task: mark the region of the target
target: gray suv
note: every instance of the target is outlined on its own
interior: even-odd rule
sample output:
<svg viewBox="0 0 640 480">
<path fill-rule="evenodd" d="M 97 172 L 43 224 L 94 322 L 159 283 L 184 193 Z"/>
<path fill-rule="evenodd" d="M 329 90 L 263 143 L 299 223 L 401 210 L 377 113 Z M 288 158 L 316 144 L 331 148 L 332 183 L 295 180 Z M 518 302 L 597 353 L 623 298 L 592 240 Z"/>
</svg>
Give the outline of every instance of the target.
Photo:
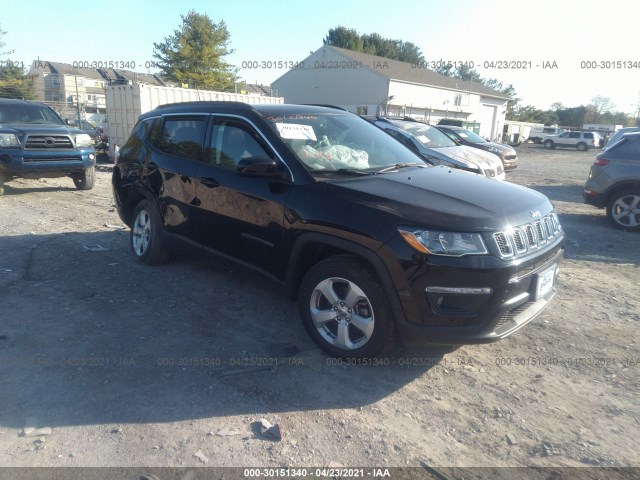
<svg viewBox="0 0 640 480">
<path fill-rule="evenodd" d="M 619 229 L 634 231 L 640 231 L 640 132 L 623 135 L 622 139 L 603 152 L 597 155 L 584 187 L 583 196 L 585 202 L 600 208 L 606 208 L 607 216 L 610 222 Z"/>
</svg>

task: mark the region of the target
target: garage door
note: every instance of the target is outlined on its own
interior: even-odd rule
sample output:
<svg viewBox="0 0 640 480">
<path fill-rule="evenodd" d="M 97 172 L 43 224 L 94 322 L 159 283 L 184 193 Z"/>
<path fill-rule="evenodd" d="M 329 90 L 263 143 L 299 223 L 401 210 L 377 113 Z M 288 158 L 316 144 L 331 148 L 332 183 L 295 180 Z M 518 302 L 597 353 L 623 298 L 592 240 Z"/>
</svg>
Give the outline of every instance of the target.
<svg viewBox="0 0 640 480">
<path fill-rule="evenodd" d="M 493 129 L 494 125 L 497 107 L 490 105 L 484 105 L 484 103 L 481 107 L 480 116 L 480 136 L 487 138 L 491 140 L 494 138 L 494 133 Z"/>
</svg>

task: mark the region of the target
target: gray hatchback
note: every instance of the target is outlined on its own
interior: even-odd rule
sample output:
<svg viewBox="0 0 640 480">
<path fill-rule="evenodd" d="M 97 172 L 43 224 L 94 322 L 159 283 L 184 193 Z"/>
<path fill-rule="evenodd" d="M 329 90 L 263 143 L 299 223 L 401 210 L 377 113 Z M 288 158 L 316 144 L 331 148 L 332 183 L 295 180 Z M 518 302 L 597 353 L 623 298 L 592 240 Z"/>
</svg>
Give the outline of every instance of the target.
<svg viewBox="0 0 640 480">
<path fill-rule="evenodd" d="M 605 151 L 598 154 L 584 186 L 583 197 L 585 202 L 600 208 L 606 208 L 608 219 L 613 225 L 622 230 L 635 231 L 640 230 L 640 132 L 625 134 L 620 140 Z"/>
</svg>

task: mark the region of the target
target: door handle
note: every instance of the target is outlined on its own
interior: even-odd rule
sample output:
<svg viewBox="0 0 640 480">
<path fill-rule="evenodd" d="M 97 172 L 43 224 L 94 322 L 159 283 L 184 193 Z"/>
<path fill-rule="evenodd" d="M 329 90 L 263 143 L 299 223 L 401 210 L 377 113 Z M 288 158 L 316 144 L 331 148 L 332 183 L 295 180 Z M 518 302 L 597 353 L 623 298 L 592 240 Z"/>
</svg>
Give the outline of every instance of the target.
<svg viewBox="0 0 640 480">
<path fill-rule="evenodd" d="M 220 183 L 215 179 L 211 177 L 201 177 L 197 180 L 199 180 L 201 184 L 207 187 L 211 188 L 220 186 Z"/>
</svg>

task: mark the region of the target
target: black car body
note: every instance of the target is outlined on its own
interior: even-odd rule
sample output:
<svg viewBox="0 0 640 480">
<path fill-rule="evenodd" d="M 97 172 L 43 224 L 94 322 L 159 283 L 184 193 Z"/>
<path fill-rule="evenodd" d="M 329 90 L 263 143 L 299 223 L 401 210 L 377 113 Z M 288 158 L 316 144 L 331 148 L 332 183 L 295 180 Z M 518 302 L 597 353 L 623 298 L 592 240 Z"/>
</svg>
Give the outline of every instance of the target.
<svg viewBox="0 0 640 480">
<path fill-rule="evenodd" d="M 371 124 L 346 111 L 316 106 L 280 105 L 249 105 L 230 102 L 197 102 L 162 106 L 141 116 L 113 171 L 113 190 L 119 216 L 131 229 L 131 249 L 136 259 L 147 264 L 163 263 L 172 249 L 230 258 L 259 270 L 290 289 L 299 302 L 302 319 L 313 340 L 333 355 L 356 357 L 374 355 L 387 346 L 396 329 L 406 340 L 440 344 L 491 342 L 515 332 L 542 311 L 554 293 L 559 261 L 564 251 L 564 235 L 548 198 L 532 190 L 443 167 L 426 165 L 420 157 Z"/>
<path fill-rule="evenodd" d="M 447 135 L 458 144 L 480 149 L 495 154 L 501 159 L 505 171 L 510 171 L 517 168 L 517 152 L 510 146 L 488 141 L 471 131 L 462 127 L 438 124 L 437 128 Z"/>
<path fill-rule="evenodd" d="M 70 127 L 48 106 L 35 102 L 7 99 L 0 99 L 0 194 L 4 193 L 4 183 L 14 178 L 71 177 L 78 189 L 85 190 L 91 189 L 95 181 L 95 152 L 92 138 L 79 129 Z"/>
</svg>

